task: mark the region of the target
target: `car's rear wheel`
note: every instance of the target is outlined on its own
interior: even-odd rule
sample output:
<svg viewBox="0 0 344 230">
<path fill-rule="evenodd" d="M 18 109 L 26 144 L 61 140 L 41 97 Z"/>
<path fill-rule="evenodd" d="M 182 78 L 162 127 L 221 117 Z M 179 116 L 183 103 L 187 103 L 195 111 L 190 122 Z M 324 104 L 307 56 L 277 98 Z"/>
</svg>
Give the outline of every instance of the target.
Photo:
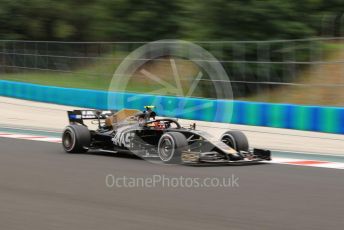
<svg viewBox="0 0 344 230">
<path fill-rule="evenodd" d="M 182 134 L 177 132 L 170 132 L 162 135 L 159 141 L 158 146 L 158 154 L 161 160 L 165 163 L 180 163 L 181 161 L 181 157 L 182 153 L 187 147 L 187 141 L 186 137 Z"/>
<path fill-rule="evenodd" d="M 246 136 L 243 132 L 239 131 L 232 131 L 232 130 L 224 133 L 221 137 L 221 141 L 228 145 L 230 147 L 234 149 L 239 152 L 242 151 L 249 151 L 249 144 L 248 140 Z"/>
<path fill-rule="evenodd" d="M 70 125 L 65 128 L 65 129 L 62 135 L 62 144 L 65 151 L 69 153 L 83 153 L 88 151 L 88 148 L 90 144 L 91 139 L 91 135 L 90 132 L 87 127 L 80 125 Z"/>
</svg>

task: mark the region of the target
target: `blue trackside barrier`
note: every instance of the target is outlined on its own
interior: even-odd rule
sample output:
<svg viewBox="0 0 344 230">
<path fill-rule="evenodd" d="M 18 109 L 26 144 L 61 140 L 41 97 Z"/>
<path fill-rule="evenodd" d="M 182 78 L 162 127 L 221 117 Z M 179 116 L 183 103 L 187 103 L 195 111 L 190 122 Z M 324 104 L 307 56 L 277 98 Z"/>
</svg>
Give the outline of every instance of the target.
<svg viewBox="0 0 344 230">
<path fill-rule="evenodd" d="M 105 91 L 58 87 L 0 80 L 0 95 L 4 96 L 36 101 L 81 107 L 99 109 L 118 109 L 125 108 L 142 109 L 144 105 L 148 105 L 152 104 L 156 105 L 158 114 L 162 116 L 170 116 L 188 119 L 219 122 L 259 126 L 283 128 L 302 130 L 344 134 L 344 108 L 338 107 L 307 106 L 287 104 L 280 104 L 223 100 L 215 100 L 196 98 L 188 98 L 168 96 L 161 96 L 119 92 L 109 92 Z M 108 97 L 112 99 L 108 105 Z M 177 108 L 183 108 L 182 111 Z M 232 116 L 230 116 L 232 110 Z"/>
</svg>

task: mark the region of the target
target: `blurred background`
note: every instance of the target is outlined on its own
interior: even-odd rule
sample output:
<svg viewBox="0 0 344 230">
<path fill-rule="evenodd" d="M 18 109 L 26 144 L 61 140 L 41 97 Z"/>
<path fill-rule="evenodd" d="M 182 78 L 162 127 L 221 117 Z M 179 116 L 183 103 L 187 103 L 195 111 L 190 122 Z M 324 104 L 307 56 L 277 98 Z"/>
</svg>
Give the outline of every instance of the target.
<svg viewBox="0 0 344 230">
<path fill-rule="evenodd" d="M 129 53 L 147 42 L 163 39 L 179 39 L 191 41 L 209 51 L 222 63 L 231 81 L 226 81 L 222 84 L 231 84 L 234 96 L 238 100 L 317 105 L 344 106 L 344 2 L 340 0 L 263 0 L 218 0 L 206 1 L 184 0 L 111 0 L 0 0 L 0 79 L 66 87 L 107 90 L 116 68 Z M 190 60 L 176 59 L 184 91 L 188 89 L 199 72 L 198 67 Z M 161 57 L 160 59 L 146 62 L 144 68 L 167 81 L 173 74 L 169 61 L 170 57 Z M 138 72 L 128 84 L 126 91 L 148 93 L 158 86 Z M 192 96 L 212 98 L 214 94 L 211 84 L 215 79 L 205 75 Z"/>
</svg>

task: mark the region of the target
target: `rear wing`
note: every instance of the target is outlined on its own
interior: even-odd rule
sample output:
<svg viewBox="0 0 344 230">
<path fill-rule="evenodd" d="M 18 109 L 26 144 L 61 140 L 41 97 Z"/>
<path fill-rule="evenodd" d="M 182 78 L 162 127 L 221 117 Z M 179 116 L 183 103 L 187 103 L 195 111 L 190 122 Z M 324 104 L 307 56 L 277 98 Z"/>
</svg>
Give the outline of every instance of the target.
<svg viewBox="0 0 344 230">
<path fill-rule="evenodd" d="M 67 111 L 68 115 L 69 122 L 72 123 L 79 123 L 83 125 L 84 125 L 83 119 L 84 120 L 97 120 L 99 121 L 105 119 L 113 114 L 118 111 L 109 111 L 91 110 L 74 110 L 72 111 Z"/>
</svg>

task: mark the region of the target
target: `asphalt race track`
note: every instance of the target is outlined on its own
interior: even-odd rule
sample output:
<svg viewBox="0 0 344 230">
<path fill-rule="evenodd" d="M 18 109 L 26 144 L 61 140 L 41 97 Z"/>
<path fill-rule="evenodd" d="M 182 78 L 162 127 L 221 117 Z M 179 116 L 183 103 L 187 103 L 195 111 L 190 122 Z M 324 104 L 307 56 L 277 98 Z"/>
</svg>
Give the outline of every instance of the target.
<svg viewBox="0 0 344 230">
<path fill-rule="evenodd" d="M 227 167 L 197 167 L 158 165 L 134 158 L 95 153 L 71 155 L 64 153 L 60 144 L 23 140 L 0 138 L 0 229 L 38 229 L 124 229 L 237 229 L 340 229 L 344 222 L 343 216 L 344 210 L 344 170 L 271 164 Z M 149 177 L 153 175 L 165 175 L 169 177 L 221 177 L 235 175 L 238 179 L 239 187 L 195 188 L 169 188 L 160 186 L 153 188 L 130 188 L 106 187 L 105 179 L 108 174 L 131 177 Z"/>
</svg>

